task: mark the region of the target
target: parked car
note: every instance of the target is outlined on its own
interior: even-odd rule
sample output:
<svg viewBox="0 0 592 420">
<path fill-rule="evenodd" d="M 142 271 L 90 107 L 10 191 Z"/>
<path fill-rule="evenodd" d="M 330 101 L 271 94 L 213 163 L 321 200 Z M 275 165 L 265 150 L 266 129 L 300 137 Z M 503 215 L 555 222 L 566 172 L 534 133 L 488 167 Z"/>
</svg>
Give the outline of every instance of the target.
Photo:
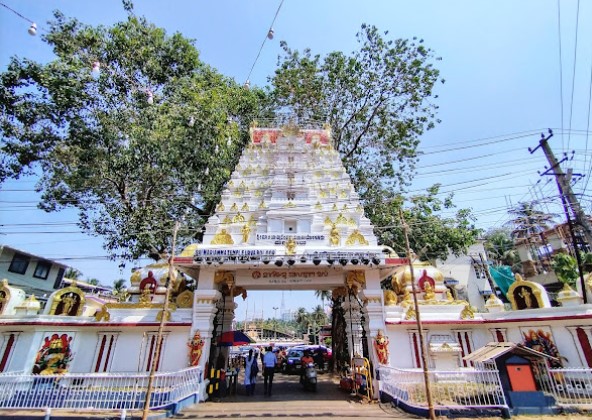
<svg viewBox="0 0 592 420">
<path fill-rule="evenodd" d="M 301 368 L 301 359 L 304 354 L 304 349 L 302 348 L 297 349 L 293 348 L 289 349 L 286 358 L 282 362 L 281 369 L 282 373 L 288 374 L 292 374 L 296 373 L 300 374 Z"/>
</svg>

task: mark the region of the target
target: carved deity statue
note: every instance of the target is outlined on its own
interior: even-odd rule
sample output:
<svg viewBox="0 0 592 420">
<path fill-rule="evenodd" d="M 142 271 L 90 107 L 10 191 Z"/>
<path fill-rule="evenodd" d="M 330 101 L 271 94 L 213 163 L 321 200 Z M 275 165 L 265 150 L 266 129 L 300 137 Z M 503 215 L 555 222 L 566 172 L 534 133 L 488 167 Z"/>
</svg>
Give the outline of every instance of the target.
<svg viewBox="0 0 592 420">
<path fill-rule="evenodd" d="M 293 237 L 289 237 L 285 244 L 286 248 L 286 255 L 293 255 L 297 252 L 295 250 L 296 246 L 296 243 Z"/>
<path fill-rule="evenodd" d="M 247 222 L 242 228 L 241 231 L 242 235 L 243 243 L 247 243 L 249 241 L 249 237 L 251 232 L 251 228 Z"/>
<path fill-rule="evenodd" d="M 533 306 L 532 298 L 532 294 L 528 288 L 523 286 L 518 294 L 524 301 L 526 308 L 532 308 Z"/>
<path fill-rule="evenodd" d="M 379 363 L 384 365 L 388 364 L 389 360 L 389 352 L 388 348 L 389 342 L 388 337 L 384 335 L 382 330 L 378 330 L 377 335 L 374 340 L 374 345 Z"/>
<path fill-rule="evenodd" d="M 196 366 L 198 365 L 202 355 L 204 345 L 204 341 L 201 337 L 200 331 L 196 331 L 192 339 L 189 340 L 187 344 L 189 351 L 189 366 Z"/>
<path fill-rule="evenodd" d="M 76 302 L 76 298 L 71 294 L 68 294 L 61 297 L 62 306 L 61 311 L 58 315 L 69 315 L 69 314 Z"/>
<path fill-rule="evenodd" d="M 332 227 L 330 233 L 330 242 L 331 246 L 338 246 L 340 243 L 340 235 L 339 231 L 336 226 L 336 224 L 332 224 Z"/>
<path fill-rule="evenodd" d="M 427 282 L 426 281 L 424 288 L 424 300 L 428 301 L 436 299 L 435 298 L 435 294 L 432 286 L 431 283 Z"/>
</svg>

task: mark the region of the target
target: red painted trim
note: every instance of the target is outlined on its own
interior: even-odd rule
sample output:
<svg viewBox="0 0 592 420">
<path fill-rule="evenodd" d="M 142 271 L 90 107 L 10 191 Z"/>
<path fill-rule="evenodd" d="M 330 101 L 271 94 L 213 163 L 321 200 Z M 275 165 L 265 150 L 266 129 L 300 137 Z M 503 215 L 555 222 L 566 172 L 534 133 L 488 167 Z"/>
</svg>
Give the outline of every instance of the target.
<svg viewBox="0 0 592 420">
<path fill-rule="evenodd" d="M 587 315 L 564 316 L 540 317 L 532 317 L 520 319 L 481 320 L 461 320 L 425 321 L 422 319 L 422 325 L 446 325 L 455 324 L 453 325 L 465 324 L 469 325 L 473 324 L 477 325 L 482 324 L 499 324 L 514 323 L 537 322 L 559 321 L 570 320 L 588 320 L 592 321 L 592 314 L 585 314 Z M 386 325 L 415 325 L 417 321 L 401 321 L 397 322 L 387 321 Z"/>
<path fill-rule="evenodd" d="M 111 327 L 156 327 L 160 326 L 160 322 L 132 323 L 107 323 L 103 322 L 99 323 L 78 323 L 66 322 L 62 323 L 37 321 L 31 322 L 22 322 L 11 321 L 7 322 L 2 322 L 0 325 L 5 326 L 22 326 L 26 325 L 37 326 L 37 325 L 48 326 L 85 327 L 94 327 L 103 329 Z M 166 327 L 183 327 L 192 326 L 191 322 L 170 322 L 165 324 Z"/>
<path fill-rule="evenodd" d="M 146 371 L 151 371 L 151 365 L 155 342 L 156 337 L 152 335 L 149 348 L 148 360 L 146 368 Z"/>
<path fill-rule="evenodd" d="M 592 367 L 592 348 L 588 337 L 586 333 L 582 328 L 578 327 L 576 330 L 578 339 L 582 348 L 588 367 Z"/>
<path fill-rule="evenodd" d="M 194 262 L 193 257 L 174 257 L 173 260 L 173 264 L 193 264 Z"/>
<path fill-rule="evenodd" d="M 99 372 L 100 366 L 102 359 L 105 345 L 106 341 L 106 337 L 107 336 L 103 335 L 101 342 L 100 348 L 95 367 L 95 372 Z"/>
<path fill-rule="evenodd" d="M 114 340 L 114 336 L 112 335 L 111 335 L 108 349 L 107 353 L 103 367 L 103 372 L 107 372 L 108 363 L 110 359 L 111 354 Z"/>
<path fill-rule="evenodd" d="M 0 363 L 0 372 L 4 372 L 5 366 L 6 368 L 7 361 L 13 346 L 15 339 L 15 334 L 10 334 L 2 359 Z"/>
<path fill-rule="evenodd" d="M 416 362 L 416 366 L 417 368 L 421 367 L 421 362 L 419 356 L 420 353 L 418 347 L 417 338 L 417 334 L 415 333 L 413 333 L 413 343 L 415 356 Z"/>
<path fill-rule="evenodd" d="M 407 262 L 409 262 L 407 258 L 385 258 L 385 265 L 404 265 L 409 263 Z"/>
<path fill-rule="evenodd" d="M 473 352 L 472 351 L 469 338 L 468 332 L 465 331 L 465 338 L 466 342 L 467 350 L 469 354 Z"/>
<path fill-rule="evenodd" d="M 462 339 L 462 335 L 461 332 L 457 332 L 457 338 L 461 347 L 461 358 L 464 367 L 467 367 L 467 362 L 464 358 L 465 354 L 465 346 Z"/>
</svg>

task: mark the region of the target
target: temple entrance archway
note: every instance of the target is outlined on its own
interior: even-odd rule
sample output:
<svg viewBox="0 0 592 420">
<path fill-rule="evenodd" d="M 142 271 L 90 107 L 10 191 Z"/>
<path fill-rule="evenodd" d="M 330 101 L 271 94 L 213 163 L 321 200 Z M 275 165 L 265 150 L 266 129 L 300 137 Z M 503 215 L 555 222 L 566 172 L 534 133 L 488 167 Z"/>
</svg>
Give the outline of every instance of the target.
<svg viewBox="0 0 592 420">
<path fill-rule="evenodd" d="M 202 243 L 189 246 L 174 261 L 175 265 L 196 280 L 197 287 L 194 293 L 192 334 L 199 332 L 205 349 L 216 349 L 216 340 L 221 332 L 231 330 L 237 307 L 236 299 L 253 291 L 328 290 L 341 297 L 341 308 L 347 322 L 344 327 L 350 356 L 363 356 L 375 363 L 376 355 L 369 349 L 368 340 L 384 327 L 383 295 L 380 282 L 404 262 L 390 248 L 379 245 L 353 185 L 341 161 L 339 154 L 333 147 L 330 128 L 312 124 L 301 127 L 291 123 L 281 127 L 260 128 L 254 123 L 250 131 L 251 141 L 245 149 L 230 179 L 223 188 L 220 202 L 205 224 Z M 211 352 L 198 363 L 203 366 L 218 362 L 216 352 Z"/>
</svg>

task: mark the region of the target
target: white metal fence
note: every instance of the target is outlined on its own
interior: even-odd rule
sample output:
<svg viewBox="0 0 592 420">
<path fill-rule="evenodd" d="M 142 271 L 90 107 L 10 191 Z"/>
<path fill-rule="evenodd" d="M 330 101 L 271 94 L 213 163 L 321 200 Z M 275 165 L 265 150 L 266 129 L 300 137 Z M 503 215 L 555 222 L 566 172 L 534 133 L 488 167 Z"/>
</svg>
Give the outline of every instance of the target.
<svg viewBox="0 0 592 420">
<path fill-rule="evenodd" d="M 21 372 L 0 373 L 0 408 L 20 408 L 31 409 L 36 408 L 118 410 L 136 410 L 144 408 L 149 377 L 149 373 L 93 373 L 81 374 L 71 373 L 60 375 L 34 375 Z M 199 392 L 202 385 L 202 370 L 198 366 L 175 372 L 156 373 L 152 385 L 149 408 L 156 409 L 169 406 Z"/>
<path fill-rule="evenodd" d="M 592 369 L 588 368 L 562 368 L 560 369 L 549 369 L 548 375 L 538 374 L 535 370 L 535 376 L 543 391 L 552 394 L 555 398 L 557 404 L 568 406 L 575 406 L 592 405 Z"/>
<path fill-rule="evenodd" d="M 434 408 L 439 409 L 494 408 L 507 409 L 507 404 L 501 386 L 498 371 L 494 370 L 463 370 L 459 371 L 434 371 L 428 372 L 432 400 Z M 423 371 L 419 369 L 400 369 L 382 366 L 379 368 L 380 374 L 380 391 L 389 395 L 397 401 L 401 401 L 408 405 L 420 408 L 427 408 Z"/>
</svg>

